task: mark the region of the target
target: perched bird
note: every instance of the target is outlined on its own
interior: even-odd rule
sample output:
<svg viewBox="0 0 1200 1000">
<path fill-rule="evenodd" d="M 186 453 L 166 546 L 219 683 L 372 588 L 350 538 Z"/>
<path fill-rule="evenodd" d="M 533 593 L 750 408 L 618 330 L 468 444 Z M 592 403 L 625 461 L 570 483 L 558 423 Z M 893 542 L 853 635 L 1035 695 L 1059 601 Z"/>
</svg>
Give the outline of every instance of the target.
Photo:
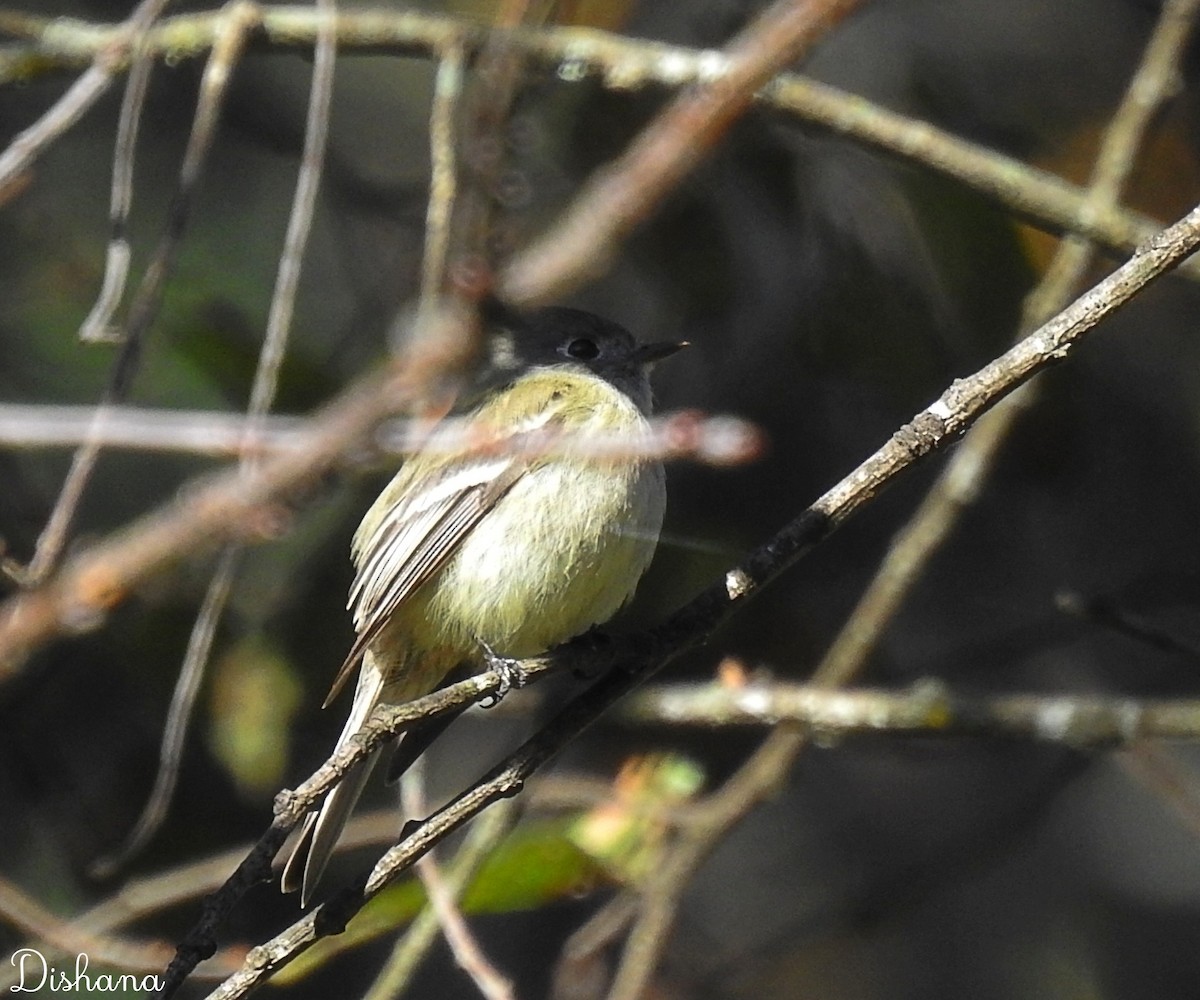
<svg viewBox="0 0 1200 1000">
<path fill-rule="evenodd" d="M 338 742 L 339 748 L 359 729 L 377 704 L 407 702 L 440 686 L 450 672 L 501 657 L 521 658 L 538 654 L 608 619 L 630 598 L 656 547 L 665 505 L 664 471 L 660 461 L 642 458 L 597 461 L 582 455 L 525 455 L 490 452 L 420 452 L 407 461 L 365 515 L 353 539 L 352 552 L 357 571 L 348 598 L 358 636 L 325 704 L 361 662 L 353 705 Z M 651 410 L 650 367 L 685 345 L 677 343 L 638 344 L 624 328 L 595 315 L 574 309 L 549 308 L 524 316 L 505 311 L 492 318 L 484 340 L 488 361 L 467 417 L 470 429 L 500 437 L 558 428 L 581 434 L 638 434 Z M 317 812 L 308 816 L 282 875 L 284 892 L 299 890 L 306 905 L 379 753 L 346 774 Z M 412 731 L 401 738 L 416 744 Z"/>
</svg>

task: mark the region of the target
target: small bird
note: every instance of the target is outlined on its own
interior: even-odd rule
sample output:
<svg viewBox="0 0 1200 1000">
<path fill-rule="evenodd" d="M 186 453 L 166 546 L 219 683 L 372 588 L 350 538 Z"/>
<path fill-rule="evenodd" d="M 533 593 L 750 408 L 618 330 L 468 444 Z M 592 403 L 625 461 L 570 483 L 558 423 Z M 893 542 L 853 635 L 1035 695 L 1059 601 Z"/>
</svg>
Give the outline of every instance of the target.
<svg viewBox="0 0 1200 1000">
<path fill-rule="evenodd" d="M 597 461 L 581 455 L 486 454 L 464 450 L 458 453 L 429 451 L 411 456 L 367 512 L 352 541 L 356 572 L 348 598 L 358 636 L 326 700 L 327 705 L 361 663 L 354 701 L 337 747 L 358 731 L 377 703 L 406 703 L 440 686 L 451 672 L 506 658 L 536 655 L 609 619 L 631 597 L 655 550 L 666 503 L 662 462 L 644 458 Z M 508 310 L 492 310 L 484 343 L 487 360 L 467 417 L 469 432 L 502 437 L 558 429 L 580 434 L 637 434 L 645 430 L 652 403 L 648 372 L 655 363 L 687 345 L 680 343 L 638 344 L 624 328 L 599 316 L 569 308 L 546 308 L 523 317 Z M 308 815 L 282 875 L 283 892 L 299 890 L 306 906 L 380 752 L 347 773 L 316 813 Z M 398 755 L 406 766 L 428 743 L 427 732 L 407 732 Z"/>
</svg>

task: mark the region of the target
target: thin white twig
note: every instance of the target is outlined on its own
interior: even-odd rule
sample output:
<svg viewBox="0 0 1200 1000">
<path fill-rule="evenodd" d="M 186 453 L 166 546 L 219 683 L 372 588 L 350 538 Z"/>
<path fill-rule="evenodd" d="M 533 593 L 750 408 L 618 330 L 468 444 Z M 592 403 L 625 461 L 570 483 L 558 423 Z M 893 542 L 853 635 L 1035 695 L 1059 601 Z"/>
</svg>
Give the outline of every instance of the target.
<svg viewBox="0 0 1200 1000">
<path fill-rule="evenodd" d="M 53 106 L 34 124 L 17 135 L 0 156 L 0 193 L 9 189 L 16 176 L 28 168 L 47 146 L 77 122 L 86 112 L 109 88 L 121 63 L 125 46 L 137 46 L 170 0 L 142 0 L 131 16 L 115 30 L 113 42 L 98 48 L 93 57 L 91 65 Z"/>
<path fill-rule="evenodd" d="M 472 934 L 458 905 L 458 899 L 467 885 L 452 885 L 443 873 L 435 853 L 431 851 L 416 863 L 415 870 L 426 891 L 431 909 L 457 963 L 468 975 L 487 1000 L 514 1000 L 513 984 L 491 963 Z M 412 817 L 424 815 L 427 807 L 424 791 L 424 760 L 419 758 L 402 776 L 400 784 L 402 808 L 405 816 Z"/>
<path fill-rule="evenodd" d="M 516 822 L 520 806 L 512 801 L 498 803 L 480 816 L 452 861 L 447 875 L 443 878 L 428 854 L 423 860 L 431 864 L 417 866 L 430 901 L 396 944 L 380 972 L 364 996 L 364 1000 L 393 1000 L 403 992 L 440 931 L 450 945 L 459 963 L 488 1000 L 514 1000 L 511 984 L 489 963 L 471 939 L 455 902 L 467 889 L 488 857 Z M 412 800 L 414 784 L 410 779 L 407 786 L 405 811 L 414 807 L 416 816 L 425 810 Z M 427 877 L 431 867 L 435 870 L 432 880 Z"/>
<path fill-rule="evenodd" d="M 755 460 L 763 448 L 762 434 L 753 424 L 732 415 L 708 415 L 689 410 L 652 417 L 649 434 L 640 440 L 616 435 L 544 434 L 504 440 L 469 432 L 466 422 L 454 418 L 440 422 L 432 439 L 427 421 L 397 419 L 383 423 L 372 444 L 382 456 L 407 456 L 419 449 L 449 451 L 503 449 L 514 454 L 537 455 L 568 454 L 610 459 L 639 458 L 686 459 L 719 466 L 739 464 Z M 264 416 L 251 423 L 243 414 L 111 406 L 95 438 L 104 448 L 225 458 L 244 455 L 260 457 L 304 448 L 309 438 L 307 421 L 302 417 Z M 90 436 L 95 411 L 92 407 L 0 403 L 0 449 L 29 450 L 75 447 Z"/>
<path fill-rule="evenodd" d="M 430 119 L 430 144 L 431 166 L 430 193 L 426 218 L 426 236 L 421 285 L 421 301 L 423 308 L 439 295 L 444 277 L 450 238 L 450 225 L 456 190 L 456 168 L 454 117 L 463 88 L 465 51 L 460 42 L 447 45 L 441 55 L 436 76 Z"/>
<path fill-rule="evenodd" d="M 289 336 L 304 253 L 307 246 L 323 171 L 329 124 L 337 47 L 336 34 L 336 0 L 316 0 L 316 7 L 324 17 L 319 24 L 301 164 L 269 314 L 266 334 L 257 369 L 248 410 L 252 420 L 270 409 L 276 394 L 279 374 Z"/>
<path fill-rule="evenodd" d="M 111 342 L 119 338 L 111 327 L 111 320 L 124 294 L 132 254 L 128 236 L 128 226 L 133 197 L 134 161 L 137 143 L 137 137 L 154 62 L 154 54 L 147 42 L 147 30 L 137 32 L 133 43 L 131 66 L 122 103 L 114 149 L 114 158 L 110 200 L 110 238 L 101 290 L 93 307 L 79 329 L 78 338 L 85 343 Z M 171 0 L 155 0 L 150 20 L 156 20 Z"/>
</svg>

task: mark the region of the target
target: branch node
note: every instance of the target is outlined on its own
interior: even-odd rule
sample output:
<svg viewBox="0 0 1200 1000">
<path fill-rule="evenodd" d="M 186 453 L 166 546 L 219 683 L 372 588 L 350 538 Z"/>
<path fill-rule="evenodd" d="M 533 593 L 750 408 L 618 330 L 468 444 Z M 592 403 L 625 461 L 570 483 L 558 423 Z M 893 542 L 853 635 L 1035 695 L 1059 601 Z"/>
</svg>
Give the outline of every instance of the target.
<svg viewBox="0 0 1200 1000">
<path fill-rule="evenodd" d="M 921 458 L 936 448 L 947 432 L 947 421 L 934 413 L 931 408 L 920 413 L 911 421 L 896 432 L 895 441 L 914 458 Z"/>
</svg>

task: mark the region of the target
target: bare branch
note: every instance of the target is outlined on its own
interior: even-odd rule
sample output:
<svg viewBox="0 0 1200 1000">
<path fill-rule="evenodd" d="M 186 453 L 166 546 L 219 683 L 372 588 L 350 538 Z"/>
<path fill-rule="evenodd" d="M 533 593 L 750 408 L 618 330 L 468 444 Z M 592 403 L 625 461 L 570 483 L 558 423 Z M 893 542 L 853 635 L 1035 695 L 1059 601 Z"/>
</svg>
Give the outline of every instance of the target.
<svg viewBox="0 0 1200 1000">
<path fill-rule="evenodd" d="M 94 434 L 102 431 L 108 405 L 125 400 L 140 362 L 144 339 L 158 311 L 166 281 L 173 267 L 199 177 L 215 134 L 232 67 L 240 55 L 256 16 L 254 8 L 243 0 L 233 0 L 225 9 L 202 80 L 196 115 L 180 171 L 178 188 L 166 227 L 133 301 L 118 357 L 114 361 L 106 390 L 94 417 Z M 74 517 L 99 456 L 100 447 L 90 437 L 76 452 L 56 503 L 36 544 L 34 554 L 23 574 L 26 585 L 40 583 L 56 566 L 67 542 Z"/>
<path fill-rule="evenodd" d="M 916 733 L 951 736 L 983 736 L 1055 742 L 1084 750 L 1131 746 L 1141 740 L 1200 741 L 1200 699 L 1143 699 L 1075 694 L 1013 694 L 974 696 L 953 691 L 938 681 L 926 680 L 903 692 L 872 690 L 834 690 L 821 686 L 781 683 L 752 683 L 738 689 L 718 684 L 675 684 L 638 692 L 623 710 L 635 722 L 662 724 L 712 726 L 799 724 L 818 740 L 865 733 Z"/>
<path fill-rule="evenodd" d="M 426 218 L 426 238 L 421 281 L 421 304 L 424 309 L 440 294 L 444 279 L 449 249 L 451 217 L 456 191 L 456 176 L 454 114 L 462 95 L 465 55 L 464 47 L 456 42 L 449 45 L 441 55 L 436 73 L 430 123 L 431 169 L 430 190 Z"/>
<path fill-rule="evenodd" d="M 68 920 L 59 919 L 16 889 L 5 898 L 4 883 L 0 879 L 0 919 L 30 935 L 25 946 L 34 947 L 53 965 L 61 958 L 84 952 L 112 967 L 132 971 L 160 971 L 175 947 L 169 942 L 147 942 L 161 956 L 147 965 L 140 944 L 111 933 L 141 920 L 202 897 L 220 887 L 251 848 L 248 844 L 201 859 L 172 867 L 155 874 L 137 877 L 123 884 L 116 893 Z M 348 851 L 394 842 L 396 824 L 395 810 L 389 807 L 351 818 L 337 849 Z M 540 783 L 532 788 L 528 806 L 555 808 L 587 808 L 604 799 L 612 790 L 605 784 L 585 789 L 591 797 L 576 795 L 569 800 L 551 784 L 544 793 Z M 239 966 L 245 946 L 233 946 L 201 964 L 193 975 L 203 979 L 224 979 Z M 0 992 L 8 991 L 20 981 L 19 969 L 0 962 Z"/>
<path fill-rule="evenodd" d="M 586 982 L 600 978 L 594 970 L 603 962 L 602 952 L 623 936 L 637 914 L 639 899 L 632 890 L 626 889 L 614 897 L 574 932 L 564 945 L 555 969 L 551 997 L 555 1000 L 575 995 L 574 987 L 581 979 Z"/>
<path fill-rule="evenodd" d="M 344 463 L 345 455 L 364 445 L 377 423 L 402 407 L 409 394 L 409 382 L 391 371 L 360 380 L 308 423 L 312 429 L 304 449 L 286 451 L 245 476 L 236 470 L 197 485 L 169 504 L 69 560 L 52 580 L 0 604 L 0 684 L 11 678 L 22 660 L 37 647 L 61 634 L 93 630 L 101 625 L 109 610 L 129 597 L 131 590 L 185 556 L 210 550 L 222 541 L 233 539 L 253 540 L 276 533 L 280 502 Z"/>
<path fill-rule="evenodd" d="M 145 44 L 147 31 L 164 9 L 169 0 L 142 0 L 128 20 L 114 28 L 107 29 L 107 39 L 97 44 L 83 61 L 91 64 L 87 70 L 49 110 L 36 123 L 17 135 L 0 156 L 0 205 L 4 202 L 18 175 L 27 170 L 46 147 L 77 122 L 107 90 L 127 59 L 130 49 L 139 49 Z M 20 29 L 36 24 L 39 37 L 50 28 L 50 22 L 21 16 L 22 23 L 11 26 Z M 19 65 L 20 56 L 14 53 L 9 58 Z"/>
<path fill-rule="evenodd" d="M 813 680 L 829 686 L 845 683 L 856 674 L 908 591 L 957 524 L 960 516 L 978 495 L 1010 429 L 1035 399 L 1031 383 L 1004 400 L 980 421 L 964 439 L 904 529 L 895 537 L 879 570 L 834 642 Z M 1166 6 L 1121 105 L 1106 132 L 1083 207 L 1085 215 L 1115 207 L 1154 110 L 1169 93 L 1200 5 L 1196 0 L 1171 0 Z M 1030 295 L 1018 338 L 1045 322 L 1067 303 L 1095 260 L 1095 246 L 1079 237 L 1069 237 L 1061 246 L 1039 287 Z"/>
<path fill-rule="evenodd" d="M 1093 624 L 1102 626 L 1152 648 L 1186 657 L 1195 664 L 1200 662 L 1200 646 L 1173 632 L 1155 625 L 1116 603 L 1099 598 L 1087 598 L 1076 592 L 1061 592 L 1055 596 L 1055 603 L 1058 610 Z"/>
<path fill-rule="evenodd" d="M 142 29 L 134 38 L 129 75 L 122 103 L 115 142 L 109 213 L 110 235 L 101 290 L 96 302 L 81 326 L 78 334 L 81 341 L 88 343 L 111 341 L 117 339 L 109 324 L 124 294 L 131 257 L 131 249 L 128 238 L 128 224 L 133 195 L 133 174 L 138 132 L 155 58 L 147 44 L 146 31 Z M 154 18 L 165 8 L 167 0 L 155 4 Z"/>
<path fill-rule="evenodd" d="M 491 853 L 516 822 L 519 810 L 515 803 L 499 803 L 481 816 L 445 875 L 431 852 L 417 862 L 416 871 L 426 891 L 428 903 L 393 949 L 363 1000 L 390 1000 L 401 995 L 440 932 L 449 944 L 457 962 L 472 979 L 483 996 L 489 1000 L 512 1000 L 512 985 L 489 962 L 467 927 L 457 903 Z M 423 795 L 413 790 L 419 770 L 410 768 L 401 779 L 405 815 L 416 816 L 426 812 Z"/>
<path fill-rule="evenodd" d="M 65 954 L 84 955 L 100 964 L 128 971 L 158 973 L 175 949 L 167 940 L 141 941 L 116 937 L 61 920 L 23 892 L 19 887 L 0 877 L 0 921 L 29 936 L 36 944 L 53 947 Z M 238 967 L 240 955 L 236 948 L 220 952 L 206 965 L 205 974 L 209 976 L 227 975 Z M 18 986 L 10 986 L 11 992 L 18 992 Z M 8 970 L 0 970 L 0 975 L 6 974 Z"/>
<path fill-rule="evenodd" d="M 1062 325 L 1048 324 L 1030 339 L 1037 342 L 1022 354 L 1019 347 L 1002 359 L 1001 368 L 984 377 L 984 372 L 953 387 L 901 431 L 848 482 L 836 488 L 756 556 L 728 573 L 722 581 L 649 638 L 642 662 L 646 675 L 669 657 L 674 644 L 688 645 L 736 611 L 745 598 L 761 588 L 918 457 L 941 446 L 971 423 L 981 410 L 1045 364 L 1067 355 L 1085 329 L 1151 279 L 1196 248 L 1195 212 L 1187 229 L 1174 228 L 1170 237 L 1155 241 L 1130 264 L 1142 263 L 1146 269 L 1122 270 L 1118 282 L 1098 286 L 1097 295 L 1079 300 Z M 525 777 L 591 721 L 602 708 L 636 681 L 603 681 L 584 703 L 567 710 L 540 739 L 536 737 L 502 768 L 493 773 L 493 783 L 473 790 L 396 848 L 377 871 L 366 891 L 370 892 L 444 832 L 454 828 L 489 801 L 516 790 Z M 131 570 L 119 586 L 124 588 L 158 570 L 181 551 L 160 543 L 157 554 Z M 17 648 L 23 652 L 60 630 L 59 612 L 81 611 L 81 605 L 54 605 L 54 623 Z M 39 605 L 19 605 L 20 598 L 0 610 L 0 652 L 12 634 L 13 610 L 23 611 Z M 268 466 L 263 467 L 258 504 L 266 504 L 288 490 L 268 478 Z M 582 274 L 569 259 L 555 260 L 546 280 L 566 280 L 554 276 L 565 272 L 574 281 Z M 261 972 L 284 953 L 267 947 L 248 962 Z M 261 508 L 217 494 L 247 518 L 262 515 Z M 208 529 L 225 537 L 254 528 L 243 521 L 239 529 L 209 521 Z M 670 901 L 662 910 L 656 941 L 661 939 L 670 925 Z M 616 233 L 634 223 L 643 206 L 616 223 Z M 63 585 L 60 579 L 27 596 L 35 599 Z M 352 907 L 331 907 L 325 916 L 334 922 Z M 189 544 L 211 543 L 204 535 L 191 535 Z M 64 570 L 63 579 L 80 567 L 74 562 Z M 319 917 L 313 925 L 314 933 L 324 932 Z M 100 614 L 111 602 L 94 604 Z M 644 954 L 658 955 L 653 942 Z M 361 447 L 363 430 L 353 440 Z M 270 469 L 292 456 L 281 456 Z"/>
<path fill-rule="evenodd" d="M 604 272 L 623 239 L 713 148 L 731 124 L 750 106 L 757 91 L 857 7 L 861 0 L 779 0 L 764 11 L 712 61 L 710 74 L 701 87 L 681 93 L 613 164 L 593 176 L 569 208 L 547 232 L 508 266 L 501 278 L 501 297 L 522 305 L 552 300 L 586 279 Z"/>
<path fill-rule="evenodd" d="M 289 335 L 303 258 L 311 228 L 324 160 L 335 66 L 336 48 L 330 15 L 317 41 L 304 144 L 297 183 L 264 336 L 247 409 L 248 433 L 253 437 L 257 425 L 274 402 Z M 114 856 L 98 860 L 92 868 L 105 876 L 129 861 L 161 827 L 176 786 L 186 737 L 219 623 L 233 586 L 243 548 L 235 541 L 222 551 L 190 635 L 164 728 L 157 774 L 148 800 L 126 842 Z M 335 12 L 334 0 L 316 0 L 328 16 Z M 253 461 L 252 455 L 243 454 L 242 463 Z"/>
<path fill-rule="evenodd" d="M 1183 826 L 1194 836 L 1200 837 L 1200 797 L 1197 793 L 1197 776 L 1193 768 L 1189 766 L 1166 746 L 1141 741 L 1117 754 L 1116 758 L 1126 774 L 1153 793 L 1168 806 Z"/>
<path fill-rule="evenodd" d="M 638 458 L 686 459 L 719 466 L 734 465 L 756 460 L 764 447 L 762 433 L 751 423 L 730 415 L 708 416 L 693 409 L 653 416 L 648 435 L 638 437 L 560 432 L 504 438 L 470 431 L 467 420 L 444 418 L 431 438 L 429 421 L 398 418 L 382 423 L 367 445 L 359 449 L 359 461 L 368 455 L 381 460 L 423 451 L 497 451 L 527 455 L 571 455 L 607 460 Z M 308 447 L 312 426 L 305 418 L 274 416 L 251 421 L 241 414 L 115 406 L 108 411 L 99 443 L 106 448 L 168 453 L 175 452 L 211 457 L 270 456 Z M 93 407 L 0 403 L 0 448 L 29 449 L 74 447 L 88 438 L 95 411 Z"/>
<path fill-rule="evenodd" d="M 1115 254 L 1129 254 L 1161 227 L 1156 221 L 1132 210 L 1084 208 L 1085 190 L 1059 177 L 843 91 L 796 74 L 779 74 L 754 96 L 757 103 L 792 114 L 804 122 L 952 178 L 974 188 L 1051 232 L 1076 232 Z M 631 90 L 651 85 L 674 87 L 709 81 L 722 65 L 721 54 L 627 38 L 592 29 L 561 27 L 512 30 L 510 42 L 536 61 L 561 71 L 562 77 L 573 81 L 595 73 L 604 85 L 616 90 Z M 477 22 L 414 12 L 355 10 L 338 12 L 338 45 L 350 49 L 422 56 L 437 55 L 458 44 L 471 54 L 485 44 L 487 28 Z M 29 61 L 72 66 L 84 64 L 106 45 L 123 54 L 119 29 L 63 19 L 53 20 L 23 16 L 12 32 L 32 40 L 27 51 L 11 53 L 11 78 Z M 160 54 L 170 51 L 176 59 L 201 55 L 211 46 L 218 15 L 209 13 L 171 17 L 148 36 L 147 45 Z M 283 48 L 313 48 L 322 16 L 309 7 L 263 7 L 261 27 L 268 44 Z M 1200 277 L 1200 261 L 1183 263 L 1179 272 L 1193 279 Z M 0 61 L 0 83 L 7 77 Z"/>
<path fill-rule="evenodd" d="M 236 570 L 239 550 L 235 545 L 228 545 L 222 551 L 190 634 L 183 662 L 176 682 L 163 731 L 155 780 L 142 811 L 125 841 L 113 854 L 96 859 L 91 866 L 91 873 L 98 878 L 111 877 L 140 852 L 158 830 L 166 816 L 176 786 L 188 729 L 222 611 L 232 587 Z"/>
</svg>

